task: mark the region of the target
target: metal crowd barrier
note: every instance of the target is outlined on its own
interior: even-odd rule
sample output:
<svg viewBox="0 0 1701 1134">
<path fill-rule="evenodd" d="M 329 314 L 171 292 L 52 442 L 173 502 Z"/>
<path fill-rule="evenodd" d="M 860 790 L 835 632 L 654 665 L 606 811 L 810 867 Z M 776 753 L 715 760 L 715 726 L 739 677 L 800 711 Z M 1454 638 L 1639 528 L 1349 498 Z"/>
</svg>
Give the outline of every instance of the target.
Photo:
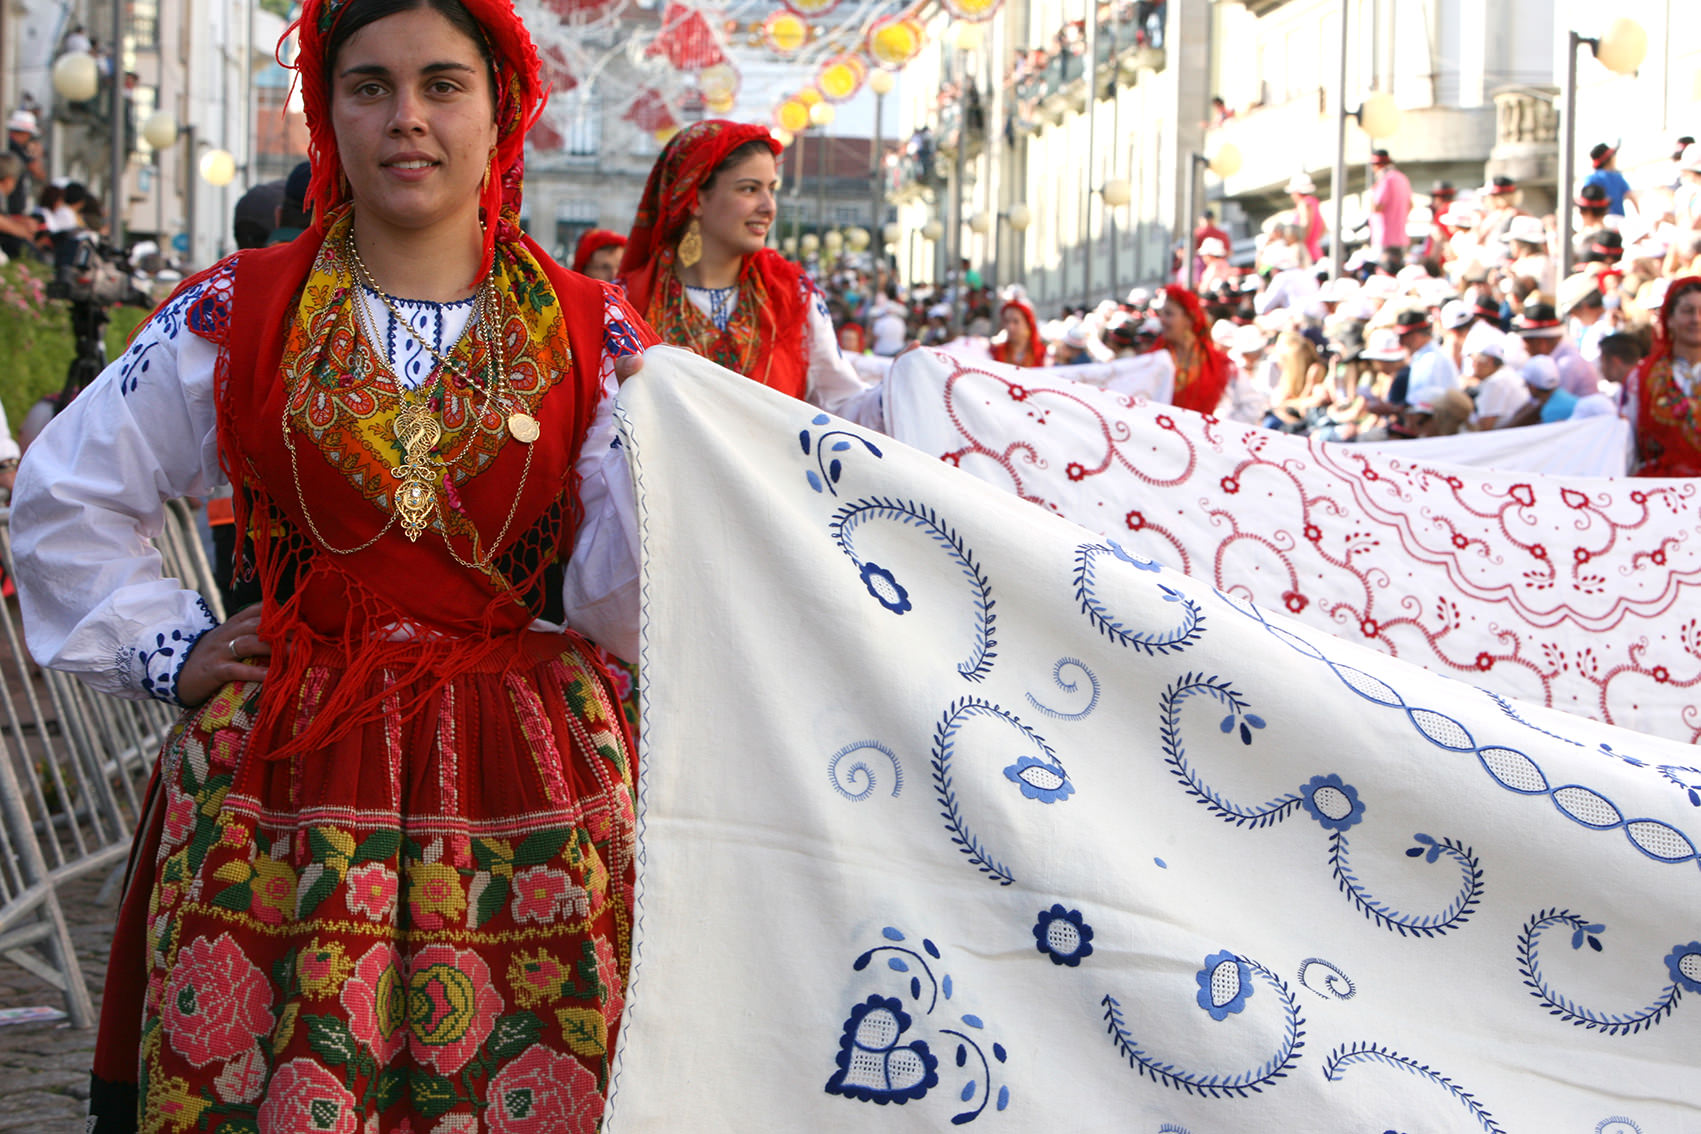
<svg viewBox="0 0 1701 1134">
<path fill-rule="evenodd" d="M 74 951 L 58 891 L 69 880 L 103 868 L 121 869 L 130 848 L 154 759 L 178 712 L 156 701 L 134 702 L 95 693 L 73 678 L 35 666 L 25 648 L 14 599 L 0 600 L 0 957 L 36 975 L 63 994 L 67 1013 L 75 1027 L 93 1027 L 94 1009 Z M 219 617 L 223 617 L 218 588 L 198 534 L 194 510 L 182 500 L 167 505 L 164 529 L 154 542 L 162 556 L 164 573 L 199 591 Z M 13 559 L 8 510 L 0 508 L 0 564 L 12 578 Z"/>
</svg>

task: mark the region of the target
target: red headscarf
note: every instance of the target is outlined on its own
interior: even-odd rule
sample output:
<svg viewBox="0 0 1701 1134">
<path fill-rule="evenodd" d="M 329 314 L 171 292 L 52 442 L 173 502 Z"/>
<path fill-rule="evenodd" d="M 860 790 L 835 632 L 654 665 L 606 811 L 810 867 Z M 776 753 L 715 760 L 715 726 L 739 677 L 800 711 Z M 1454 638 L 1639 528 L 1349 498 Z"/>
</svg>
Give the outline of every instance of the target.
<svg viewBox="0 0 1701 1134">
<path fill-rule="evenodd" d="M 1186 312 L 1193 330 L 1198 363 L 1196 368 L 1186 371 L 1177 366 L 1175 393 L 1171 401 L 1174 405 L 1204 414 L 1213 413 L 1227 388 L 1229 381 L 1229 362 L 1226 354 L 1211 338 L 1209 320 L 1198 297 L 1190 290 L 1179 285 L 1166 285 L 1163 289 L 1164 298 L 1175 301 Z M 1150 350 L 1169 349 L 1168 343 L 1160 339 Z"/>
<path fill-rule="evenodd" d="M 737 342 L 725 334 L 712 351 L 680 339 L 680 310 L 687 302 L 674 269 L 677 242 L 688 226 L 702 186 L 734 150 L 753 141 L 765 142 L 777 158 L 782 148 L 764 126 L 714 119 L 692 124 L 671 138 L 652 169 L 639 204 L 617 277 L 632 304 L 667 342 L 694 349 L 769 386 L 801 398 L 807 388 L 807 315 L 802 294 L 806 285 L 802 269 L 767 247 L 744 257 L 739 272 L 740 302 L 753 305 L 754 339 Z M 735 365 L 734 355 L 747 356 Z"/>
<path fill-rule="evenodd" d="M 548 93 L 543 86 L 537 50 L 509 0 L 459 0 L 480 27 L 495 62 L 498 138 L 481 200 L 485 226 L 481 264 L 475 282 L 481 281 L 492 265 L 496 238 L 519 239 L 518 217 L 524 162 L 524 136 L 541 112 Z M 305 203 L 312 214 L 314 230 L 324 234 L 334 212 L 350 200 L 330 118 L 326 47 L 338 22 L 349 8 L 350 0 L 305 0 L 300 16 L 286 31 L 282 44 L 293 31 L 300 39 L 295 67 L 309 136 L 309 155 L 312 171 Z"/>
<path fill-rule="evenodd" d="M 653 294 L 663 252 L 671 250 L 687 226 L 700 188 L 732 151 L 752 141 L 767 141 L 777 160 L 783 149 L 764 126 L 717 119 L 697 122 L 680 131 L 666 145 L 649 174 L 617 274 L 632 303 L 641 313 L 647 309 Z"/>
<path fill-rule="evenodd" d="M 594 255 L 608 247 L 624 247 L 627 241 L 625 236 L 613 231 L 604 229 L 590 229 L 583 234 L 577 243 L 572 264 L 572 271 L 583 273 Z"/>
<path fill-rule="evenodd" d="M 1000 319 L 1006 311 L 1014 310 L 1018 312 L 1027 326 L 1029 335 L 1025 359 L 1013 357 L 1013 347 L 1006 336 L 1006 341 L 992 345 L 991 353 L 994 360 L 1021 366 L 1043 366 L 1045 362 L 1045 351 L 1040 339 L 1036 316 L 1031 306 L 1019 299 L 1009 299 L 1000 307 Z"/>
</svg>

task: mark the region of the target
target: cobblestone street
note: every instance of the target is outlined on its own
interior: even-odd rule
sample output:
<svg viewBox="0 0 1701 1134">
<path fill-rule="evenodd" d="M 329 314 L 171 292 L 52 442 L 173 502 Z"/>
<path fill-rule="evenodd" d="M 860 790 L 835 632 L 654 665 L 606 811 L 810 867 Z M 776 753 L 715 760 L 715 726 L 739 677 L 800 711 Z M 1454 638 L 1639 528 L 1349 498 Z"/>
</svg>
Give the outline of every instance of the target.
<svg viewBox="0 0 1701 1134">
<path fill-rule="evenodd" d="M 94 1029 L 77 1029 L 64 1020 L 0 1026 L 0 1130 L 27 1130 L 55 1134 L 83 1131 L 88 1094 L 88 1072 L 94 1046 Z M 117 900 L 115 892 L 103 903 L 99 893 L 108 873 L 102 870 L 62 887 L 61 896 L 85 977 L 98 1010 Z M 60 993 L 9 961 L 0 958 L 0 1008 L 39 1006 L 64 1007 Z"/>
</svg>

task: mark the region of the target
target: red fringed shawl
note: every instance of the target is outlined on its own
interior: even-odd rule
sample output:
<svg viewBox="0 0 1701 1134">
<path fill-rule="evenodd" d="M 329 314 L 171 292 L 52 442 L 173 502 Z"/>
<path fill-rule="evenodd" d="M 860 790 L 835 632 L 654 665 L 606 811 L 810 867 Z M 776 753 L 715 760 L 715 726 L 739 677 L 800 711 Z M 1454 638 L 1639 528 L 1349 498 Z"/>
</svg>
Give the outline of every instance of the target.
<svg viewBox="0 0 1701 1134">
<path fill-rule="evenodd" d="M 312 233 L 286 245 L 239 254 L 225 312 L 206 336 L 219 343 L 218 411 L 220 458 L 236 489 L 238 533 L 252 543 L 252 556 L 265 598 L 261 635 L 274 649 L 253 743 L 268 759 L 321 747 L 329 741 L 398 708 L 404 715 L 426 702 L 452 678 L 511 651 L 519 663 L 523 629 L 541 614 L 542 574 L 569 553 L 580 507 L 575 462 L 601 397 L 604 285 L 564 270 L 526 238 L 525 248 L 560 312 L 549 342 L 527 341 L 532 330 L 511 293 L 504 307 L 502 342 L 532 352 L 531 363 L 565 360 L 561 373 L 529 374 L 515 384 L 539 392 L 530 410 L 543 427 L 526 470 L 528 446 L 507 440 L 473 476 L 449 452 L 450 479 L 456 482 L 443 511 L 490 540 L 504 530 L 501 546 L 475 550 L 471 538 L 451 532 L 453 552 L 436 523 L 410 543 L 397 527 L 376 536 L 391 517 L 373 498 L 385 499 L 394 485 L 362 476 L 346 452 L 324 453 L 292 414 L 285 425 L 291 393 L 300 411 L 334 424 L 335 399 L 365 395 L 364 384 L 337 367 L 330 348 L 314 354 L 302 316 L 322 296 L 303 296 L 321 244 Z M 413 705 L 385 705 L 382 687 L 425 680 Z M 502 267 L 524 273 L 524 258 L 505 254 Z M 485 573 L 457 562 L 490 560 L 500 568 Z M 326 687 L 309 687 L 309 673 L 330 673 Z M 416 627 L 411 640 L 395 641 L 395 626 Z M 519 303 L 539 298 L 543 289 L 533 284 Z M 511 367 L 528 365 L 528 355 L 510 354 Z M 444 449 L 459 443 L 446 431 Z"/>
</svg>

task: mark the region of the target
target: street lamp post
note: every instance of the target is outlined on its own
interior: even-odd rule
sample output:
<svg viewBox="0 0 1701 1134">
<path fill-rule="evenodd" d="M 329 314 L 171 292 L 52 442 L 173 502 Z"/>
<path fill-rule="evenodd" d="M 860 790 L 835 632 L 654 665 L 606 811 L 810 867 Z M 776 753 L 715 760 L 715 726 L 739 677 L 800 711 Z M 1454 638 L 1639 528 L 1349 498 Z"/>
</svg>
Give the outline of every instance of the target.
<svg viewBox="0 0 1701 1134">
<path fill-rule="evenodd" d="M 871 181 L 872 207 L 870 232 L 880 232 L 884 221 L 884 197 L 883 110 L 884 98 L 893 89 L 895 81 L 891 73 L 883 69 L 877 69 L 869 76 L 868 84 L 875 96 L 875 118 L 871 157 Z"/>
<path fill-rule="evenodd" d="M 1630 19 L 1621 17 L 1612 22 L 1605 34 L 1599 37 L 1584 37 L 1573 31 L 1568 31 L 1561 128 L 1561 164 L 1556 206 L 1559 218 L 1559 278 L 1563 279 L 1570 274 L 1573 255 L 1573 182 L 1575 174 L 1577 61 L 1579 46 L 1587 44 L 1598 61 L 1617 75 L 1630 75 L 1639 68 L 1647 53 L 1647 34 L 1641 25 Z"/>
<path fill-rule="evenodd" d="M 1343 273 L 1345 260 L 1344 203 L 1346 192 L 1346 122 L 1349 117 L 1354 118 L 1371 138 L 1389 138 L 1399 129 L 1400 113 L 1391 94 L 1371 91 L 1357 110 L 1347 110 L 1347 82 L 1350 42 L 1346 0 L 1342 0 L 1340 15 L 1341 39 L 1337 99 L 1337 124 L 1335 158 L 1332 172 L 1333 220 L 1331 242 L 1331 278 L 1337 278 Z"/>
<path fill-rule="evenodd" d="M 1106 220 L 1110 237 L 1110 286 L 1113 293 L 1119 288 L 1118 237 L 1116 222 L 1117 210 L 1132 200 L 1132 186 L 1126 179 L 1112 178 L 1103 185 L 1101 193 L 1106 209 Z"/>
<path fill-rule="evenodd" d="M 1241 165 L 1241 157 L 1237 147 L 1230 143 L 1224 143 L 1214 154 L 1208 155 L 1195 152 L 1189 154 L 1185 186 L 1185 230 L 1183 236 L 1183 278 L 1185 286 L 1191 290 L 1194 283 L 1194 252 L 1193 231 L 1197 215 L 1196 203 L 1202 169 L 1209 169 L 1225 180 L 1238 172 Z"/>
</svg>

